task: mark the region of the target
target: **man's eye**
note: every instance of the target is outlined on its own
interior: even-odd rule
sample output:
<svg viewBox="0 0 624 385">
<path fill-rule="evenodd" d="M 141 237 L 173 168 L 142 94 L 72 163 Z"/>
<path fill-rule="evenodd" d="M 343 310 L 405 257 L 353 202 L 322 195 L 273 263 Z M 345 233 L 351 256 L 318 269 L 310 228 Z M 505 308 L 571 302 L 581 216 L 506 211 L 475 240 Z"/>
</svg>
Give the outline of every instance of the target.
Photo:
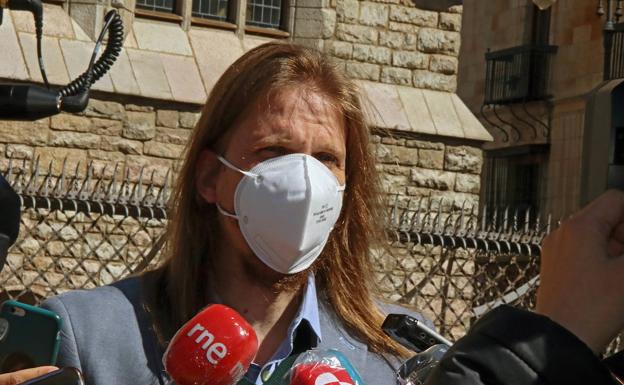
<svg viewBox="0 0 624 385">
<path fill-rule="evenodd" d="M 339 164 L 337 157 L 329 153 L 318 153 L 320 154 L 315 154 L 315 158 L 321 162 L 324 163 L 328 164 L 337 165 Z"/>
<path fill-rule="evenodd" d="M 270 157 L 274 157 L 284 155 L 288 152 L 285 148 L 277 146 L 270 146 L 261 149 L 260 152 L 263 156 Z"/>
</svg>

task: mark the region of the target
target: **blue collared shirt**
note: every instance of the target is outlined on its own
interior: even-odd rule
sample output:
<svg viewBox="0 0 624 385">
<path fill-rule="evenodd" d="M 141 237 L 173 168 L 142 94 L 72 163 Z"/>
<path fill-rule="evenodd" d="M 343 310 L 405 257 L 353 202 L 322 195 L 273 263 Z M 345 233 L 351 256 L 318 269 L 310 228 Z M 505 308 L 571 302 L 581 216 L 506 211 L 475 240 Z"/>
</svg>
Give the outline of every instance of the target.
<svg viewBox="0 0 624 385">
<path fill-rule="evenodd" d="M 306 321 L 316 338 L 316 345 L 321 341 L 321 334 L 319 316 L 319 312 L 316 289 L 314 275 L 310 274 L 305 288 L 301 305 L 296 316 L 291 323 L 287 332 L 287 337 L 282 343 L 269 361 L 263 366 L 252 363 L 248 371 L 245 376 L 247 380 L 258 385 L 262 385 L 271 375 L 283 359 L 287 358 L 293 351 L 296 332 L 300 327 L 305 327 L 301 322 Z"/>
</svg>

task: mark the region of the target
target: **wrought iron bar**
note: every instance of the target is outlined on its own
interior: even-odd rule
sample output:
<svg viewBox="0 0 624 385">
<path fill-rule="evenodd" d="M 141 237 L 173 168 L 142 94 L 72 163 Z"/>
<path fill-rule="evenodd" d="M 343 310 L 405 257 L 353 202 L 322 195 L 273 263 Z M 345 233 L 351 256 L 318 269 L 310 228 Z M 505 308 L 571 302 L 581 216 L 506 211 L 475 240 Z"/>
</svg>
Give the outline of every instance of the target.
<svg viewBox="0 0 624 385">
<path fill-rule="evenodd" d="M 115 163 L 112 175 L 107 175 L 105 166 L 99 177 L 94 177 L 94 166 L 92 162 L 86 165 L 86 169 L 78 162 L 74 169 L 69 169 L 66 158 L 62 162 L 61 173 L 54 175 L 55 163 L 54 159 L 46 165 L 39 164 L 41 159 L 37 158 L 27 166 L 26 160 L 9 159 L 8 168 L 3 173 L 5 177 L 20 196 L 24 208 L 45 208 L 49 210 L 61 210 L 65 207 L 74 207 L 75 212 L 96 213 L 111 215 L 122 215 L 130 217 L 146 217 L 160 219 L 167 218 L 166 210 L 170 194 L 171 170 L 167 170 L 163 185 L 158 185 L 155 180 L 155 171 L 145 178 L 145 167 L 141 167 L 138 172 L 138 179 L 135 183 L 130 177 L 130 169 L 122 167 L 121 163 Z M 14 165 L 21 162 L 21 166 Z"/>
</svg>

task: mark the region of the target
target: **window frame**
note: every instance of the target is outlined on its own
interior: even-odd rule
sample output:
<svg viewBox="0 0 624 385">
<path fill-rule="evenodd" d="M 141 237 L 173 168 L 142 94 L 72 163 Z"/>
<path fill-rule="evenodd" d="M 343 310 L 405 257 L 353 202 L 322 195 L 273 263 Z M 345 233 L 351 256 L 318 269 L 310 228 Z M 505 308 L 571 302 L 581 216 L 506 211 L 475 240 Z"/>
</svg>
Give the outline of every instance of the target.
<svg viewBox="0 0 624 385">
<path fill-rule="evenodd" d="M 156 20 L 175 22 L 179 23 L 183 21 L 183 15 L 182 11 L 183 5 L 187 0 L 174 0 L 175 4 L 173 12 L 169 12 L 159 11 L 150 10 L 138 7 L 135 1 L 135 8 L 134 12 L 135 16 Z"/>
<path fill-rule="evenodd" d="M 294 0 L 281 0 L 281 24 L 279 29 L 247 25 L 246 16 L 247 0 L 229 0 L 228 17 L 231 21 L 224 21 L 213 19 L 192 16 L 193 0 L 177 0 L 174 11 L 170 13 L 161 11 L 153 11 L 136 7 L 134 13 L 136 17 L 175 23 L 180 24 L 184 30 L 188 30 L 192 27 L 204 27 L 228 30 L 236 32 L 241 37 L 246 34 L 263 36 L 283 39 L 292 37 L 294 14 Z"/>
<path fill-rule="evenodd" d="M 489 207 L 509 207 L 514 210 L 520 208 L 525 209 L 529 206 L 533 214 L 544 207 L 548 185 L 547 181 L 550 150 L 550 144 L 529 144 L 514 147 L 486 150 L 484 154 L 484 169 L 482 173 L 482 187 L 480 197 L 481 202 Z M 508 173 L 519 170 L 518 166 L 536 166 L 536 174 L 533 179 L 535 183 L 531 196 L 525 199 L 531 203 L 510 201 L 518 197 L 519 190 L 516 185 L 521 181 Z M 499 186 L 504 178 L 505 186 Z M 501 178 L 500 172 L 507 176 Z"/>
</svg>

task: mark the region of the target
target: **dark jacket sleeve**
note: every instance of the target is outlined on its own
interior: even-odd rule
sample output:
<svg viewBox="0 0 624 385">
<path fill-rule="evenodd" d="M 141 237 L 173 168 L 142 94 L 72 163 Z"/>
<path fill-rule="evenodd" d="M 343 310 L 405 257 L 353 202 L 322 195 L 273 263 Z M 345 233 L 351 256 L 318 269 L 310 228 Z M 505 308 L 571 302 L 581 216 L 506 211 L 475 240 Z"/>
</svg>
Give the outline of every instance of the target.
<svg viewBox="0 0 624 385">
<path fill-rule="evenodd" d="M 588 346 L 566 329 L 546 317 L 527 311 L 517 309 L 507 306 L 502 306 L 489 313 L 476 323 L 467 335 L 454 344 L 428 378 L 425 385 L 576 385 L 611 385 L 616 384 L 610 373 Z"/>
</svg>

